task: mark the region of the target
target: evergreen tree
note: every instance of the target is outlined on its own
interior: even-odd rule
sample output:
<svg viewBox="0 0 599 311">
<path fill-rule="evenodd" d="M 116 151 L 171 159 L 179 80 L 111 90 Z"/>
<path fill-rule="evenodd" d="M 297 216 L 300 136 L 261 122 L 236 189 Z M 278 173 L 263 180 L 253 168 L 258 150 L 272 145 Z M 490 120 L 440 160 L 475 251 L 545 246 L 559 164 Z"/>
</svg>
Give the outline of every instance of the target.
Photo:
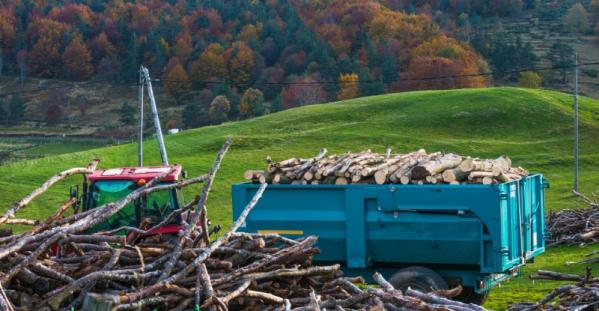
<svg viewBox="0 0 599 311">
<path fill-rule="evenodd" d="M 139 74 L 139 68 L 140 64 L 138 58 L 138 49 L 137 36 L 135 33 L 130 36 L 128 43 L 128 47 L 126 51 L 126 54 L 122 74 L 123 74 L 122 79 L 125 81 L 137 81 Z"/>
<path fill-rule="evenodd" d="M 133 125 L 135 120 L 134 114 L 134 110 L 131 106 L 128 101 L 124 101 L 121 105 L 119 115 L 120 113 L 119 121 L 125 125 Z"/>
<path fill-rule="evenodd" d="M 593 19 L 595 22 L 599 22 L 599 0 L 591 0 L 590 4 L 589 5 L 589 13 L 592 15 Z"/>
<path fill-rule="evenodd" d="M 198 102 L 193 101 L 186 104 L 183 110 L 182 115 L 183 123 L 186 128 L 193 128 L 203 126 L 209 124 L 209 117 L 207 112 L 205 108 L 201 106 Z"/>
<path fill-rule="evenodd" d="M 571 69 L 575 62 L 575 51 L 570 45 L 562 43 L 554 43 L 548 51 L 546 56 L 550 61 L 554 67 L 558 67 L 557 71 L 558 70 L 561 74 L 561 79 L 564 84 L 567 80 L 567 74 Z"/>
<path fill-rule="evenodd" d="M 5 124 L 3 125 L 7 127 L 11 124 L 9 124 L 10 118 L 10 107 L 8 103 L 5 98 L 0 97 L 0 118 L 3 122 Z"/>
<path fill-rule="evenodd" d="M 361 68 L 358 73 L 359 81 L 359 94 L 362 96 L 368 96 L 373 95 L 380 94 L 384 93 L 384 85 L 381 79 L 374 79 L 367 68 Z"/>
<path fill-rule="evenodd" d="M 150 46 L 150 51 L 152 51 L 153 58 L 152 59 L 152 64 L 150 70 L 157 73 L 161 72 L 166 63 L 166 53 L 163 39 L 160 35 L 158 31 L 152 30 L 148 36 L 148 43 Z"/>
<path fill-rule="evenodd" d="M 21 94 L 16 94 L 12 96 L 9 106 L 10 116 L 11 121 L 13 124 L 17 124 L 21 122 L 24 116 L 25 111 L 25 107 L 24 102 L 20 95 Z"/>
<path fill-rule="evenodd" d="M 570 8 L 566 14 L 563 19 L 564 25 L 568 31 L 572 32 L 576 32 L 583 33 L 587 31 L 589 27 L 589 22 L 588 18 L 587 13 L 584 7 L 581 3 L 576 3 Z"/>
<path fill-rule="evenodd" d="M 282 110 L 282 96 L 280 95 L 278 96 L 268 103 L 268 113 L 273 113 Z"/>
</svg>

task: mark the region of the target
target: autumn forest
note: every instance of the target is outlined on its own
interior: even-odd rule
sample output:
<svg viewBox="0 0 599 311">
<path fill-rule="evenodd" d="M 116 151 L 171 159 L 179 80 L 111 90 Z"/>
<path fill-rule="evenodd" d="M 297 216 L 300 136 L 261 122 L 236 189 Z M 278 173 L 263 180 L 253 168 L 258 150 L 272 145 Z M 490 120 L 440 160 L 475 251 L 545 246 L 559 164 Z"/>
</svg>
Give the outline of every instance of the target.
<svg viewBox="0 0 599 311">
<path fill-rule="evenodd" d="M 336 0 L 314 1 L 301 0 L 231 1 L 204 0 L 182 1 L 18 0 L 4 1 L 0 7 L 0 74 L 23 78 L 32 77 L 78 81 L 105 81 L 109 83 L 136 83 L 139 65 L 144 64 L 160 80 L 159 85 L 183 110 L 183 127 L 192 127 L 257 116 L 266 113 L 308 104 L 404 90 L 479 87 L 489 85 L 500 79 L 518 79 L 514 77 L 477 75 L 491 71 L 534 66 L 538 60 L 529 46 L 497 31 L 484 32 L 477 27 L 483 19 L 520 14 L 537 6 L 538 1 L 506 0 L 459 0 L 417 1 L 413 0 L 349 1 Z"/>
</svg>

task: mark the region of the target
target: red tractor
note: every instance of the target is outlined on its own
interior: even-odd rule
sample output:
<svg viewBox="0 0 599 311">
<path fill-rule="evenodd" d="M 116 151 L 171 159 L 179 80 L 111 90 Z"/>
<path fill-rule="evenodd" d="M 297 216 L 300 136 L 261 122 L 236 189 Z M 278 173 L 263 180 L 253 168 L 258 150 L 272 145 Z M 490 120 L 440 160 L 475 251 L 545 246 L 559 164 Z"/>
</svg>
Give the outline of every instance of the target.
<svg viewBox="0 0 599 311">
<path fill-rule="evenodd" d="M 171 172 L 160 181 L 164 184 L 177 182 L 181 178 L 182 170 L 180 165 L 173 165 L 114 168 L 96 171 L 87 177 L 83 184 L 83 192 L 79 200 L 81 208 L 85 211 L 121 199 L 159 175 Z M 113 230 L 123 226 L 138 227 L 142 229 L 148 229 L 161 222 L 164 218 L 177 209 L 181 208 L 180 203 L 182 199 L 180 191 L 174 190 L 155 192 L 140 198 L 130 203 L 106 221 L 93 228 L 92 232 Z M 181 216 L 174 218 L 171 222 L 148 234 L 177 234 L 181 228 Z M 72 191 L 72 196 L 77 196 L 77 191 Z"/>
</svg>

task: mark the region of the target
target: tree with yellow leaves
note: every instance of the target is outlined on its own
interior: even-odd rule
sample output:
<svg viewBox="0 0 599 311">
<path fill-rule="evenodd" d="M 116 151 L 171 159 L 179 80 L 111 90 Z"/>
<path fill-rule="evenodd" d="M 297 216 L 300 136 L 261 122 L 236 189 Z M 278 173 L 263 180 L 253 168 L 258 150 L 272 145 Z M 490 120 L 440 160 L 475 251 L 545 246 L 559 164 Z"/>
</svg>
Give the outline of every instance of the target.
<svg viewBox="0 0 599 311">
<path fill-rule="evenodd" d="M 239 110 L 241 118 L 244 119 L 255 117 L 265 114 L 264 99 L 263 94 L 260 90 L 252 88 L 248 88 L 244 93 L 241 99 Z"/>
<path fill-rule="evenodd" d="M 202 81 L 215 80 L 221 80 L 226 77 L 227 71 L 225 59 L 223 56 L 224 50 L 222 46 L 218 43 L 214 43 L 209 45 L 195 61 L 190 65 L 190 77 L 194 80 Z"/>
<path fill-rule="evenodd" d="M 526 72 L 522 72 L 518 81 L 518 85 L 521 87 L 526 88 L 539 88 L 541 84 L 542 80 L 542 77 L 538 74 L 534 72 L 528 71 Z"/>
<path fill-rule="evenodd" d="M 339 85 L 340 89 L 337 98 L 338 100 L 342 100 L 354 98 L 359 96 L 359 78 L 357 74 L 353 73 L 348 73 L 346 74 L 341 74 L 339 77 Z"/>
</svg>

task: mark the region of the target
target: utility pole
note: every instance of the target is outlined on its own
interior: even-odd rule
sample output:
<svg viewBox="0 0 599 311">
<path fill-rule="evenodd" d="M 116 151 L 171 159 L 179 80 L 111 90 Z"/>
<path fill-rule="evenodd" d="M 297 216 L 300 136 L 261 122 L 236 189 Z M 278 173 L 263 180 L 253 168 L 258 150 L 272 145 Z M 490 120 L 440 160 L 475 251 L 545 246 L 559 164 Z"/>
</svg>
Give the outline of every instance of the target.
<svg viewBox="0 0 599 311">
<path fill-rule="evenodd" d="M 139 76 L 139 95 L 138 100 L 139 122 L 138 136 L 137 157 L 138 165 L 139 167 L 143 166 L 143 141 L 144 119 L 143 104 L 144 94 L 143 96 L 144 90 L 144 75 L 142 67 L 140 65 Z"/>
<path fill-rule="evenodd" d="M 578 192 L 579 180 L 579 118 L 578 95 L 578 54 L 575 54 L 574 91 L 574 153 L 574 177 L 573 190 Z"/>
<path fill-rule="evenodd" d="M 156 133 L 156 137 L 158 144 L 161 158 L 163 166 L 169 164 L 165 145 L 162 132 L 158 113 L 154 95 L 150 77 L 149 72 L 147 68 L 142 66 L 141 70 L 144 75 L 144 81 L 147 85 L 148 98 L 153 116 L 155 129 Z"/>
</svg>

